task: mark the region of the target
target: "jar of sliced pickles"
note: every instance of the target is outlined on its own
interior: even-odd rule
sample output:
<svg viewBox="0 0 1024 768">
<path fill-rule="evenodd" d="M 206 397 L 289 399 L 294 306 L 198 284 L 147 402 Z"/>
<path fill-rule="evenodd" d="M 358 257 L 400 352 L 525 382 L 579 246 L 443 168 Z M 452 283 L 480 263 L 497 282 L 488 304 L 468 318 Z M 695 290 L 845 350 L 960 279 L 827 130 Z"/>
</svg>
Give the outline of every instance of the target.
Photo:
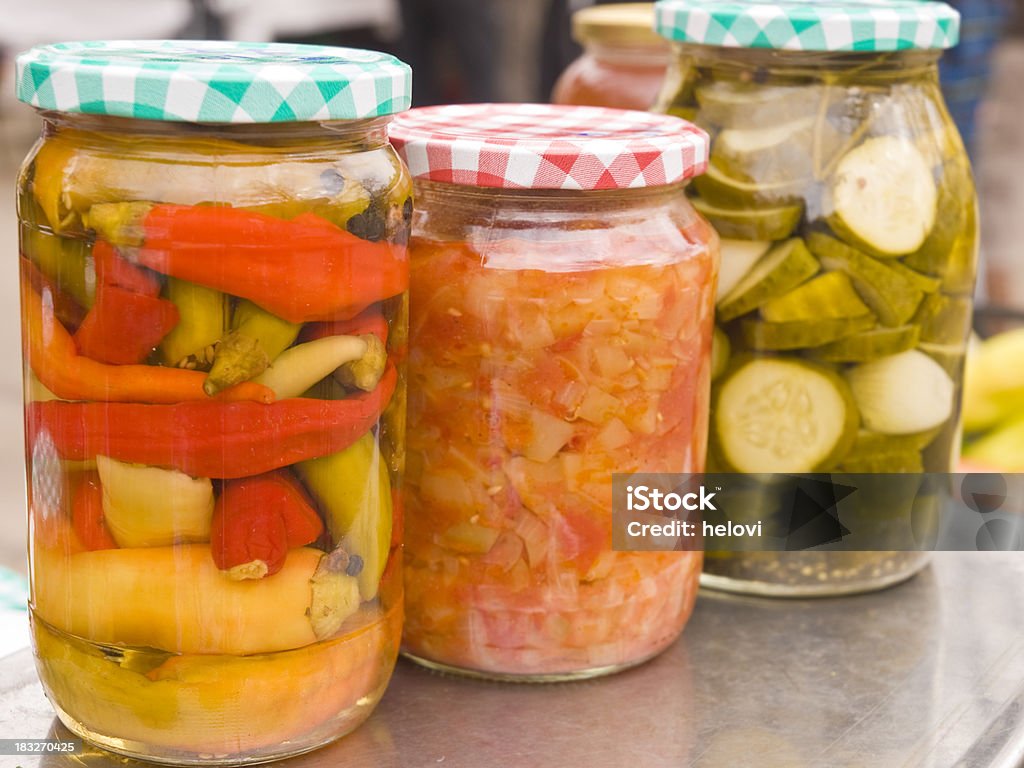
<svg viewBox="0 0 1024 768">
<path fill-rule="evenodd" d="M 427 666 L 485 677 L 540 681 L 589 677 L 637 664 L 661 651 L 679 635 L 695 603 L 701 552 L 614 552 L 611 547 L 612 472 L 699 472 L 705 455 L 717 238 L 684 197 L 682 184 L 705 167 L 706 134 L 677 118 L 610 109 L 535 105 L 472 105 L 412 110 L 392 125 L 391 136 L 417 181 L 411 262 L 410 396 L 407 485 L 405 653 Z"/>
<path fill-rule="evenodd" d="M 747 3 L 704 0 L 665 0 L 657 5 L 658 31 L 676 43 L 676 59 L 656 109 L 691 118 L 712 135 L 709 171 L 692 185 L 692 201 L 724 237 L 716 310 L 716 361 L 708 462 L 721 471 L 798 473 L 811 472 L 906 473 L 951 471 L 959 440 L 958 419 L 964 351 L 970 325 L 977 249 L 976 198 L 968 160 L 940 93 L 936 66 L 941 50 L 957 43 L 958 14 L 940 2 Z M 736 591 L 778 595 L 836 594 L 877 589 L 908 578 L 928 562 L 924 553 L 884 551 L 871 552 L 710 555 L 706 564 L 706 584 Z"/>
<path fill-rule="evenodd" d="M 39 675 L 60 720 L 77 735 L 115 752 L 161 762 L 239 765 L 304 752 L 344 735 L 366 718 L 382 694 L 397 658 L 401 620 L 398 490 L 403 459 L 404 373 L 411 181 L 386 138 L 387 116 L 409 106 L 409 68 L 390 56 L 366 51 L 300 46 L 158 41 L 60 44 L 33 49 L 18 59 L 18 95 L 41 112 L 44 130 L 21 170 L 18 195 L 30 533 L 32 630 Z"/>
<path fill-rule="evenodd" d="M 587 105 L 648 110 L 656 100 L 669 64 L 671 51 L 668 43 L 654 31 L 654 4 L 633 2 L 601 5 L 583 8 L 572 15 L 572 36 L 583 48 L 581 55 L 571 63 L 556 82 L 551 99 L 553 103 Z"/>
</svg>

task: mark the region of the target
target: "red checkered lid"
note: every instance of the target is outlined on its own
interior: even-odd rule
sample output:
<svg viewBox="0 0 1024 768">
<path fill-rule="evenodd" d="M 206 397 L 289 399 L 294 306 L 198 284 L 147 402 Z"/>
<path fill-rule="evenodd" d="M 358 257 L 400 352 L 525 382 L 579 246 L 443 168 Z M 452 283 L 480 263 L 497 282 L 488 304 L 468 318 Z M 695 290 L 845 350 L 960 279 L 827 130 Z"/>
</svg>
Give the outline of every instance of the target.
<svg viewBox="0 0 1024 768">
<path fill-rule="evenodd" d="M 399 115 L 390 125 L 390 138 L 415 178 L 471 186 L 530 189 L 601 190 L 653 187 L 673 184 L 703 173 L 708 159 L 708 136 L 703 130 L 680 118 L 652 113 L 593 107 L 529 104 L 477 104 L 418 108 Z"/>
</svg>

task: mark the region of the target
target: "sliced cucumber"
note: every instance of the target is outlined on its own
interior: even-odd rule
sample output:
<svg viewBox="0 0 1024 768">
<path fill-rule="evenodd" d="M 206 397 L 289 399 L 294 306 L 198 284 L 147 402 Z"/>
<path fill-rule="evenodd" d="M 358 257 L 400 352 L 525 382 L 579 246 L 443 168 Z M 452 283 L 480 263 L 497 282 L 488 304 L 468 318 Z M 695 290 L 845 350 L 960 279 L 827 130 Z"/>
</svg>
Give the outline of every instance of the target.
<svg viewBox="0 0 1024 768">
<path fill-rule="evenodd" d="M 893 328 L 873 328 L 808 351 L 812 356 L 823 361 L 839 363 L 857 363 L 866 362 L 882 357 L 889 356 L 917 347 L 921 330 L 915 325 L 905 325 Z"/>
<path fill-rule="evenodd" d="M 712 381 L 717 380 L 726 370 L 728 366 L 731 348 L 729 338 L 721 328 L 715 326 L 712 339 L 711 368 L 711 372 Z"/>
<path fill-rule="evenodd" d="M 813 232 L 807 238 L 808 247 L 820 260 L 826 270 L 845 272 L 852 280 L 858 292 L 871 309 L 877 314 L 881 324 L 892 327 L 905 324 L 914 315 L 925 294 L 906 277 L 886 264 L 823 233 Z"/>
<path fill-rule="evenodd" d="M 941 431 L 938 427 L 921 432 L 903 435 L 887 435 L 861 429 L 858 433 L 852 449 L 844 460 L 852 458 L 857 459 L 880 454 L 895 454 L 911 452 L 919 452 L 931 444 Z"/>
<path fill-rule="evenodd" d="M 972 320 L 972 300 L 967 297 L 955 297 L 942 294 L 934 294 L 927 297 L 916 314 L 914 320 L 921 327 L 921 341 L 930 344 L 938 344 L 965 345 L 971 330 Z"/>
<path fill-rule="evenodd" d="M 759 358 L 740 366 L 719 385 L 715 402 L 712 431 L 717 452 L 731 469 L 742 472 L 807 472 L 828 466 L 846 453 L 856 437 L 858 418 L 851 393 L 842 378 L 829 369 L 798 360 Z"/>
<path fill-rule="evenodd" d="M 847 371 L 846 375 L 866 428 L 887 435 L 906 435 L 925 431 L 941 425 L 951 417 L 954 407 L 954 381 L 937 362 L 919 350 L 910 350 L 856 366 Z"/>
<path fill-rule="evenodd" d="M 890 260 L 885 262 L 885 266 L 893 270 L 898 274 L 903 277 L 911 284 L 926 294 L 936 293 L 940 288 L 943 282 L 938 278 L 921 273 L 907 266 L 902 262 L 898 260 Z"/>
<path fill-rule="evenodd" d="M 972 201 L 967 205 L 960 231 L 944 251 L 941 247 L 929 247 L 927 243 L 916 252 L 906 257 L 903 261 L 910 268 L 935 276 L 941 280 L 943 290 L 949 293 L 960 294 L 973 294 L 978 254 L 977 219 L 976 205 Z"/>
<path fill-rule="evenodd" d="M 870 314 L 870 310 L 854 289 L 849 277 L 844 272 L 829 272 L 814 278 L 783 295 L 770 300 L 761 307 L 761 315 L 765 320 L 775 323 L 781 323 L 805 320 L 852 318 Z"/>
<path fill-rule="evenodd" d="M 766 351 L 794 350 L 820 346 L 873 327 L 877 321 L 874 315 L 867 314 L 857 317 L 833 319 L 827 318 L 774 323 L 751 320 L 743 320 L 741 327 L 744 342 L 752 349 Z"/>
<path fill-rule="evenodd" d="M 727 176 L 748 181 L 761 185 L 773 185 L 804 182 L 813 178 L 812 155 L 807 148 L 813 141 L 815 119 L 811 117 L 802 117 L 778 125 L 752 128 L 727 128 L 719 133 L 712 146 L 711 158 Z"/>
<path fill-rule="evenodd" d="M 794 115 L 813 114 L 821 99 L 821 89 L 817 86 L 784 87 L 716 80 L 696 87 L 695 94 L 699 106 L 701 123 L 731 128 L 755 128 L 791 121 Z"/>
<path fill-rule="evenodd" d="M 830 224 L 842 236 L 880 256 L 895 256 L 913 253 L 920 248 L 934 226 L 936 217 L 937 189 L 928 163 L 914 144 L 907 140 L 889 136 L 868 139 L 841 159 L 830 184 L 833 215 Z"/>
<path fill-rule="evenodd" d="M 920 451 L 903 451 L 888 453 L 878 453 L 871 455 L 844 459 L 839 466 L 839 470 L 846 473 L 863 474 L 920 473 L 924 471 L 923 460 Z"/>
<path fill-rule="evenodd" d="M 932 359 L 955 380 L 960 379 L 963 373 L 966 357 L 966 347 L 963 343 L 943 344 L 920 342 L 917 348 Z"/>
<path fill-rule="evenodd" d="M 722 237 L 755 240 L 778 240 L 786 238 L 796 229 L 803 211 L 802 205 L 796 204 L 762 208 L 731 208 L 715 206 L 698 197 L 690 199 L 696 210 L 708 219 Z"/>
<path fill-rule="evenodd" d="M 769 300 L 794 288 L 817 273 L 819 265 L 800 238 L 794 238 L 773 246 L 738 282 L 719 302 L 718 313 L 720 320 L 725 321 L 733 319 L 756 309 Z"/>
<path fill-rule="evenodd" d="M 753 241 L 722 238 L 720 242 L 720 252 L 721 256 L 717 288 L 717 300 L 719 301 L 730 292 L 749 271 L 753 266 L 771 247 L 771 243 L 767 241 Z"/>
<path fill-rule="evenodd" d="M 732 177 L 721 170 L 716 162 L 712 161 L 708 166 L 706 172 L 696 177 L 692 183 L 694 188 L 701 197 L 711 205 L 729 208 L 741 207 L 774 206 L 799 202 L 810 180 L 802 180 L 794 182 L 766 183 L 757 183 Z"/>
<path fill-rule="evenodd" d="M 941 166 L 938 176 L 936 221 L 928 236 L 912 256 L 915 262 L 927 272 L 934 275 L 943 275 L 952 248 L 967 224 L 969 208 L 973 207 L 974 189 L 968 164 L 962 161 L 948 161 Z"/>
</svg>

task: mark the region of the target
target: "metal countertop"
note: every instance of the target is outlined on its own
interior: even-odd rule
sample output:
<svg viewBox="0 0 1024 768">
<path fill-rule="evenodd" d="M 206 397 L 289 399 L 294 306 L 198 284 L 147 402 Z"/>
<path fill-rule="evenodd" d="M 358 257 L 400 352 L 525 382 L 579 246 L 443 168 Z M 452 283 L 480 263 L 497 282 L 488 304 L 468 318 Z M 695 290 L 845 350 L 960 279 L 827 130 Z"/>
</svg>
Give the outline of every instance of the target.
<svg viewBox="0 0 1024 768">
<path fill-rule="evenodd" d="M 933 566 L 907 584 L 873 595 L 835 599 L 788 601 L 729 597 L 703 592 L 684 636 L 662 656 L 635 670 L 596 681 L 539 686 L 487 683 L 444 677 L 402 661 L 379 709 L 360 730 L 326 749 L 279 764 L 288 768 L 386 768 L 523 766 L 527 768 L 665 768 L 805 768 L 1015 768 L 1024 765 L 1024 554 L 991 553 L 937 553 Z M 0 738 L 71 738 L 57 723 L 37 681 L 28 650 L 0 659 Z M 0 756 L 1 768 L 55 768 L 141 765 L 88 748 L 79 756 Z"/>
</svg>

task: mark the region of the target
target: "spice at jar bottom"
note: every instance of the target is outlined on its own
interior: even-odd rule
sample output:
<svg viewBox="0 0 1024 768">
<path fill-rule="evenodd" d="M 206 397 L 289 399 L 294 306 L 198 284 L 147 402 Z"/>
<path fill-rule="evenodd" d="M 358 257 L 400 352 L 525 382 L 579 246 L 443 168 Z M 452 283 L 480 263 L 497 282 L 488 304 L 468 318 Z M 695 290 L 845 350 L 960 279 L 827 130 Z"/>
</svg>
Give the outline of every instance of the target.
<svg viewBox="0 0 1024 768">
<path fill-rule="evenodd" d="M 37 670 L 61 721 L 75 734 L 116 753 L 174 764 L 234 765 L 303 753 L 345 735 L 366 719 L 383 693 L 398 654 L 402 609 L 399 488 L 403 461 L 410 179 L 386 139 L 387 116 L 407 103 L 409 68 L 386 55 L 324 47 L 158 42 L 61 44 L 34 49 L 19 58 L 19 97 L 42 110 L 43 132 L 21 171 L 18 194 L 32 595 L 30 608 Z M 357 104 L 316 102 L 297 92 L 289 103 L 260 98 L 232 103 L 226 94 L 274 91 L 275 77 L 354 89 Z M 133 88 L 143 74 L 152 81 L 186 78 L 200 92 Z M 136 93 L 138 103 L 92 101 L 93 93 Z"/>
<path fill-rule="evenodd" d="M 524 105 L 484 105 L 412 111 L 392 128 L 392 138 L 418 180 L 411 257 L 410 397 L 407 484 L 405 653 L 426 665 L 484 677 L 540 681 L 594 676 L 639 663 L 664 649 L 678 636 L 694 606 L 701 554 L 611 551 L 611 473 L 700 471 L 705 453 L 716 249 L 715 234 L 687 203 L 680 182 L 702 169 L 705 137 L 682 121 L 633 112 Z M 471 173 L 444 166 L 437 134 L 479 143 L 480 169 Z M 542 155 L 570 151 L 575 175 L 547 173 Z M 598 157 L 585 132 L 601 126 L 603 148 L 614 142 L 617 158 Z M 637 151 L 662 153 L 644 172 L 635 160 Z"/>
<path fill-rule="evenodd" d="M 715 328 L 716 364 L 712 392 L 708 463 L 714 471 L 754 473 L 910 473 L 951 471 L 957 453 L 964 350 L 970 329 L 977 250 L 976 198 L 966 153 L 942 100 L 936 67 L 941 50 L 956 43 L 959 15 L 944 3 L 891 2 L 883 8 L 855 1 L 831 4 L 781 4 L 775 9 L 783 23 L 762 31 L 763 3 L 664 0 L 657 4 L 658 30 L 675 44 L 674 64 L 655 110 L 689 118 L 712 134 L 708 171 L 688 188 L 693 204 L 723 236 Z M 883 588 L 913 575 L 928 562 L 927 555 L 885 552 L 880 552 L 737 554 L 708 557 L 707 585 L 735 591 L 777 595 L 842 594 Z M 898 24 L 900 35 L 874 35 L 884 25 Z M 903 510 L 878 510 L 896 520 Z"/>
</svg>

